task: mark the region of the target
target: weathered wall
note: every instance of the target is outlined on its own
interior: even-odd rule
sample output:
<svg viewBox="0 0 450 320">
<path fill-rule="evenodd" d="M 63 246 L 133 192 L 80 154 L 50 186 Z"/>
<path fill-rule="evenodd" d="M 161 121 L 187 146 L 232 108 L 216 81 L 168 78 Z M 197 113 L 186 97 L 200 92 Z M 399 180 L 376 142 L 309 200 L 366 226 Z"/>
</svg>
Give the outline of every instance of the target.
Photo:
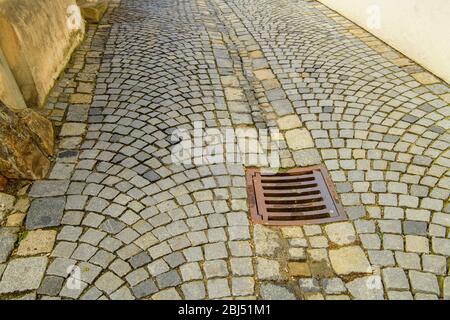
<svg viewBox="0 0 450 320">
<path fill-rule="evenodd" d="M 1 48 L 0 46 L 0 101 L 3 100 L 4 104 L 9 106 L 12 110 L 22 110 L 27 108 L 26 104 L 24 100 L 21 92 L 17 84 L 14 76 L 11 71 Z"/>
<path fill-rule="evenodd" d="M 450 84 L 450 0 L 444 0 L 320 0 L 319 1 L 338 12 L 373 34 L 446 81 Z"/>
<path fill-rule="evenodd" d="M 81 42 L 84 32 L 84 21 L 80 18 L 76 0 L 0 0 L 0 46 L 26 102 L 29 107 L 42 105 L 55 80 L 66 64 L 74 48 Z M 0 93 L 0 100 L 9 101 L 3 97 Z"/>
</svg>

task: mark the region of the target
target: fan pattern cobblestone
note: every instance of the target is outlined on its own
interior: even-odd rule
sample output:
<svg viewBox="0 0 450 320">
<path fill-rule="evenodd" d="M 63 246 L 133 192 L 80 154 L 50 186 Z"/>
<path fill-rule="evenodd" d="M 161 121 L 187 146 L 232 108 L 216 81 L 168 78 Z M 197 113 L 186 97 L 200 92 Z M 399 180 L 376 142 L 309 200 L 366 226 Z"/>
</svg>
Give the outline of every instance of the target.
<svg viewBox="0 0 450 320">
<path fill-rule="evenodd" d="M 450 299 L 449 257 L 450 249 L 449 164 L 450 86 L 428 74 L 425 70 L 342 17 L 317 2 L 302 0 L 175 0 L 124 0 L 112 2 L 100 25 L 90 25 L 83 45 L 77 50 L 50 97 L 45 111 L 59 129 L 59 151 L 48 179 L 34 183 L 16 199 L 0 235 L 0 296 L 36 299 L 336 299 Z M 282 168 L 325 163 L 350 220 L 332 224 L 282 228 L 253 225 L 249 219 L 244 174 L 246 165 L 267 165 L 268 161 L 253 163 L 244 153 L 237 163 L 174 164 L 170 152 L 177 142 L 170 138 L 173 131 L 181 128 L 192 131 L 197 120 L 207 129 L 233 129 L 256 138 L 258 129 L 276 128 L 282 132 L 277 141 Z M 19 232 L 27 211 L 25 226 L 27 233 Z"/>
</svg>

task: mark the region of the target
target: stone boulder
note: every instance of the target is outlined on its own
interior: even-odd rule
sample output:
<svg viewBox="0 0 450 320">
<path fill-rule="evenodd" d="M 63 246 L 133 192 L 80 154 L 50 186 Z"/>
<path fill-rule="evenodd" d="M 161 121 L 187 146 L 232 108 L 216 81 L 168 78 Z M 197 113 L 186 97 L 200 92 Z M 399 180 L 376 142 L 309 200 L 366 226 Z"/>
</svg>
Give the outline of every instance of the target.
<svg viewBox="0 0 450 320">
<path fill-rule="evenodd" d="M 108 1 L 106 0 L 77 0 L 77 3 L 81 10 L 81 13 L 84 19 L 90 23 L 99 23 L 106 11 L 108 6 Z"/>
<path fill-rule="evenodd" d="M 50 167 L 50 163 L 49 156 L 53 155 L 54 139 L 54 133 L 52 123 L 47 119 L 30 109 L 26 109 L 14 112 L 0 102 L 0 175 L 13 179 L 41 179 L 46 176 Z"/>
</svg>

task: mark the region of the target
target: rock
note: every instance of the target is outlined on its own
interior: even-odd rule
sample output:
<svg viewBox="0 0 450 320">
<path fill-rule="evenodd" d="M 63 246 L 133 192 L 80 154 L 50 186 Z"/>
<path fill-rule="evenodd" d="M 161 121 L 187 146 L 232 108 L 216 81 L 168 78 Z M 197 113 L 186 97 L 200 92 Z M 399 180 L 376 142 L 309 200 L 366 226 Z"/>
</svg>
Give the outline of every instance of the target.
<svg viewBox="0 0 450 320">
<path fill-rule="evenodd" d="M 14 206 L 15 198 L 14 196 L 3 193 L 0 193 L 0 211 L 9 212 Z"/>
<path fill-rule="evenodd" d="M 58 197 L 56 198 L 41 198 L 33 200 L 29 211 L 26 220 L 26 228 L 29 230 L 42 228 L 55 226 L 59 226 L 63 215 L 65 204 L 65 197 Z"/>
<path fill-rule="evenodd" d="M 326 294 L 337 294 L 344 293 L 347 291 L 344 283 L 340 278 L 331 278 L 329 279 L 322 279 L 322 285 Z"/>
<path fill-rule="evenodd" d="M 437 278 L 434 274 L 426 273 L 413 270 L 409 271 L 409 276 L 411 283 L 413 293 L 428 293 L 435 294 L 439 295 L 440 291 L 438 282 Z"/>
<path fill-rule="evenodd" d="M 352 273 L 371 273 L 371 267 L 368 260 L 363 251 L 360 247 L 356 246 L 352 246 L 350 247 L 346 247 L 329 251 L 329 254 L 332 266 L 336 273 L 340 275 L 346 275 Z"/>
<path fill-rule="evenodd" d="M 302 125 L 297 115 L 288 115 L 278 119 L 278 125 L 280 130 L 288 130 L 298 128 Z"/>
<path fill-rule="evenodd" d="M 30 190 L 29 195 L 31 197 L 39 198 L 40 197 L 51 197 L 64 195 L 67 190 L 69 186 L 70 180 L 45 180 L 43 181 L 38 181 L 34 182 Z"/>
<path fill-rule="evenodd" d="M 158 289 L 156 285 L 153 281 L 153 280 L 148 279 L 144 281 L 133 287 L 132 290 L 133 294 L 139 299 L 147 296 L 158 291 Z"/>
<path fill-rule="evenodd" d="M 282 233 L 283 236 L 287 238 L 302 238 L 304 237 L 303 232 L 301 227 L 294 226 L 290 226 L 288 227 L 281 227 L 280 229 Z"/>
<path fill-rule="evenodd" d="M 56 231 L 52 230 L 35 230 L 37 231 L 32 231 L 27 234 L 25 238 L 20 243 L 18 248 L 17 255 L 22 256 L 27 256 L 40 254 L 45 253 L 49 253 L 52 251 L 56 236 Z"/>
<path fill-rule="evenodd" d="M 16 113 L 7 108 L 4 104 L 0 102 L 0 140 L 2 143 L 0 150 L 0 173 L 7 178 L 16 179 L 41 179 L 46 176 L 50 166 L 49 156 L 53 154 L 53 128 L 50 121 L 31 110 L 27 109 Z"/>
<path fill-rule="evenodd" d="M 437 275 L 445 275 L 447 271 L 447 258 L 443 256 L 433 255 L 423 255 L 422 257 L 423 271 L 429 272 L 433 273 Z"/>
<path fill-rule="evenodd" d="M 134 296 L 132 295 L 130 291 L 126 286 L 123 286 L 110 295 L 112 301 L 113 300 L 135 300 Z"/>
<path fill-rule="evenodd" d="M 232 292 L 234 296 L 248 296 L 254 294 L 255 280 L 251 277 L 241 277 L 237 278 L 232 278 Z"/>
<path fill-rule="evenodd" d="M 441 213 L 437 212 L 433 214 L 433 217 L 432 222 L 435 224 L 442 225 L 440 226 L 450 227 L 450 215 L 447 213 Z"/>
<path fill-rule="evenodd" d="M 228 101 L 242 101 L 246 98 L 245 97 L 243 90 L 239 88 L 225 88 L 225 96 Z"/>
<path fill-rule="evenodd" d="M 414 296 L 415 300 L 427 300 L 425 301 L 432 300 L 439 300 L 438 296 L 434 294 L 416 293 Z"/>
<path fill-rule="evenodd" d="M 287 264 L 289 265 L 288 266 L 290 273 L 292 276 L 309 277 L 311 276 L 311 273 L 309 265 L 307 263 L 299 262 L 291 262 Z"/>
<path fill-rule="evenodd" d="M 83 18 L 87 20 L 88 22 L 93 23 L 98 23 L 102 20 L 101 19 L 106 11 L 108 6 L 108 2 L 105 0 L 77 0 L 77 4 L 79 5 Z"/>
<path fill-rule="evenodd" d="M 329 261 L 325 260 L 323 260 L 319 262 L 314 262 L 310 263 L 310 267 L 312 276 L 318 278 L 326 278 L 335 276 L 334 272 L 329 263 Z"/>
<path fill-rule="evenodd" d="M 300 150 L 292 152 L 294 159 L 295 163 L 299 166 L 306 166 L 318 164 L 322 162 L 319 152 L 315 149 L 303 149 L 305 150 Z"/>
<path fill-rule="evenodd" d="M 31 109 L 27 109 L 20 112 L 19 116 L 22 122 L 30 131 L 35 142 L 40 149 L 47 155 L 52 156 L 54 153 L 54 132 L 52 123 L 47 119 Z"/>
<path fill-rule="evenodd" d="M 79 136 L 84 134 L 86 130 L 86 124 L 82 123 L 64 123 L 62 127 L 59 135 L 63 137 L 70 136 Z"/>
<path fill-rule="evenodd" d="M 190 300 L 195 300 L 204 299 L 206 294 L 206 291 L 204 285 L 201 281 L 193 281 L 191 282 L 185 283 L 181 286 L 185 299 Z"/>
<path fill-rule="evenodd" d="M 212 299 L 226 297 L 230 296 L 230 290 L 227 279 L 225 278 L 218 278 L 216 279 L 212 279 L 208 280 L 207 285 L 207 289 L 209 297 L 210 298 Z"/>
<path fill-rule="evenodd" d="M 350 293 L 355 299 L 362 300 L 384 300 L 383 287 L 381 282 L 381 278 L 378 276 L 370 276 L 359 278 L 347 283 L 346 286 Z"/>
<path fill-rule="evenodd" d="M 306 278 L 302 279 L 299 279 L 299 286 L 302 292 L 320 292 L 320 285 L 318 280 L 314 278 Z"/>
<path fill-rule="evenodd" d="M 152 297 L 153 300 L 180 300 L 182 299 L 175 289 L 173 288 L 168 288 L 170 289 L 166 289 L 154 294 Z"/>
<path fill-rule="evenodd" d="M 438 83 L 439 81 L 434 75 L 428 72 L 422 72 L 418 73 L 411 74 L 416 80 L 422 84 L 429 85 L 429 84 Z"/>
<path fill-rule="evenodd" d="M 438 238 L 433 238 L 432 241 L 432 247 L 434 252 L 440 254 L 448 256 L 450 256 L 450 239 Z"/>
<path fill-rule="evenodd" d="M 293 150 L 299 150 L 311 148 L 314 148 L 314 143 L 312 139 L 310 134 L 307 129 L 294 129 L 286 132 L 286 140 L 289 147 Z"/>
<path fill-rule="evenodd" d="M 405 238 L 406 245 L 405 247 L 407 252 L 424 253 L 429 253 L 429 241 L 427 237 L 418 236 L 410 235 L 406 235 Z"/>
<path fill-rule="evenodd" d="M 339 223 L 336 223 L 325 226 L 325 230 L 330 240 L 338 245 L 344 245 L 353 243 L 356 239 L 355 231 L 353 225 L 348 222 L 343 222 Z"/>
<path fill-rule="evenodd" d="M 280 237 L 273 231 L 267 227 L 260 225 L 254 225 L 254 240 L 255 244 L 256 254 L 261 255 L 274 256 L 281 247 L 280 241 Z"/>
<path fill-rule="evenodd" d="M 105 293 L 110 294 L 119 288 L 124 282 L 123 280 L 122 280 L 111 272 L 107 272 L 101 276 L 95 283 L 96 287 L 102 291 L 107 292 Z"/>
<path fill-rule="evenodd" d="M 19 198 L 14 206 L 13 211 L 15 212 L 26 213 L 28 210 L 30 205 L 30 201 L 28 197 L 21 197 L 23 198 Z"/>
<path fill-rule="evenodd" d="M 52 296 L 57 296 L 59 292 L 60 292 L 64 282 L 64 278 L 55 276 L 46 276 L 43 280 L 37 292 L 38 294 Z"/>
<path fill-rule="evenodd" d="M 281 279 L 280 268 L 280 266 L 278 262 L 274 260 L 270 260 L 262 258 L 257 258 L 257 275 L 259 279 L 264 280 L 277 280 Z"/>
<path fill-rule="evenodd" d="M 409 288 L 409 283 L 405 273 L 403 269 L 399 268 L 386 268 L 382 270 L 382 274 L 385 286 L 387 290 L 408 290 Z"/>
<path fill-rule="evenodd" d="M 320 293 L 304 293 L 305 300 L 324 300 L 324 298 L 322 294 Z"/>
<path fill-rule="evenodd" d="M 257 80 L 261 81 L 263 80 L 267 80 L 275 78 L 275 77 L 271 70 L 269 69 L 260 69 L 262 70 L 258 70 L 254 71 L 255 76 Z"/>
<path fill-rule="evenodd" d="M 260 291 L 262 299 L 267 300 L 296 300 L 296 298 L 293 292 L 294 291 L 283 286 L 271 284 L 272 283 L 265 283 L 261 285 Z"/>
<path fill-rule="evenodd" d="M 450 277 L 446 277 L 444 281 L 443 291 L 444 291 L 443 295 L 445 300 L 450 300 Z"/>
<path fill-rule="evenodd" d="M 16 213 L 8 216 L 6 223 L 6 226 L 9 227 L 18 227 L 22 226 L 24 220 L 26 216 L 26 214 L 20 213 Z"/>
<path fill-rule="evenodd" d="M 288 252 L 289 260 L 292 261 L 306 261 L 307 257 L 306 258 L 306 253 L 304 248 L 289 248 Z"/>
<path fill-rule="evenodd" d="M 88 94 L 76 93 L 70 96 L 69 101 L 72 104 L 90 104 L 92 101 L 92 95 Z"/>
<path fill-rule="evenodd" d="M 0 294 L 34 290 L 38 288 L 44 275 L 48 260 L 46 257 L 32 257 L 30 258 L 21 258 L 13 260 L 8 264 L 0 283 Z"/>
<path fill-rule="evenodd" d="M 14 248 L 14 245 L 17 239 L 17 234 L 18 230 L 17 228 L 3 227 L 4 228 L 0 228 L 0 263 L 6 262 L 11 253 Z"/>
<path fill-rule="evenodd" d="M 326 296 L 326 300 L 350 300 L 350 297 L 346 295 L 328 295 L 330 296 Z"/>
<path fill-rule="evenodd" d="M 13 300 L 36 300 L 36 293 L 34 292 L 30 292 L 32 293 L 27 293 L 19 297 L 15 297 L 11 299 Z"/>
<path fill-rule="evenodd" d="M 394 266 L 395 264 L 395 260 L 392 251 L 388 250 L 368 250 L 368 254 L 370 262 L 374 265 L 379 266 Z"/>
<path fill-rule="evenodd" d="M 387 293 L 389 301 L 390 300 L 413 300 L 413 298 L 412 294 L 408 291 L 388 291 Z"/>
</svg>

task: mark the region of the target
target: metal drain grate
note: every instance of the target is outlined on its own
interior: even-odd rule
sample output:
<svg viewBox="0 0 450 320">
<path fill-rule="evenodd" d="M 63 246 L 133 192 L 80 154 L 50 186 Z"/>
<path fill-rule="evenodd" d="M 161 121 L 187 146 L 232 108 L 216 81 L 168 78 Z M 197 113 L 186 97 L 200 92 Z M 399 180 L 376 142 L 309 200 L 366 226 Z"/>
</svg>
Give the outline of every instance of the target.
<svg viewBox="0 0 450 320">
<path fill-rule="evenodd" d="M 346 216 L 335 191 L 331 180 L 325 167 L 321 165 L 308 167 L 291 169 L 283 173 L 272 174 L 261 172 L 260 169 L 247 169 L 246 176 L 247 188 L 250 210 L 253 221 L 257 223 L 276 225 L 296 225 L 325 223 L 337 221 L 346 220 Z"/>
</svg>

